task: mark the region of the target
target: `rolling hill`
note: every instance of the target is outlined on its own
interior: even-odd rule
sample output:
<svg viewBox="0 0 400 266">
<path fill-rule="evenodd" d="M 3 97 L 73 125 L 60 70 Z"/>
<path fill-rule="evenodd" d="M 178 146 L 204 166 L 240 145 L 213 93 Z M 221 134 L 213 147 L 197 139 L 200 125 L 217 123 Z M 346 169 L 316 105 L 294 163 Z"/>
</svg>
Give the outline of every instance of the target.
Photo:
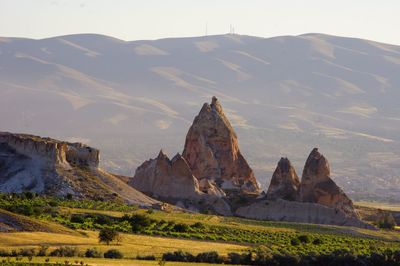
<svg viewBox="0 0 400 266">
<path fill-rule="evenodd" d="M 226 113 L 237 133 L 243 154 L 248 160 L 262 186 L 268 184 L 276 163 L 281 156 L 288 156 L 298 171 L 302 168 L 306 153 L 314 146 L 320 147 L 330 159 L 335 180 L 352 198 L 400 201 L 398 186 L 400 182 L 398 170 L 400 166 L 400 104 L 400 47 L 366 40 L 317 34 L 263 38 L 233 34 L 187 38 L 175 38 L 150 41 L 125 41 L 106 36 L 87 34 L 79 34 L 38 40 L 19 38 L 0 38 L 0 130 L 52 136 L 73 142 L 81 141 L 101 149 L 104 156 L 103 167 L 113 172 L 132 175 L 135 168 L 161 148 L 171 154 L 182 151 L 182 144 L 191 121 L 203 102 L 215 94 L 224 105 Z"/>
</svg>

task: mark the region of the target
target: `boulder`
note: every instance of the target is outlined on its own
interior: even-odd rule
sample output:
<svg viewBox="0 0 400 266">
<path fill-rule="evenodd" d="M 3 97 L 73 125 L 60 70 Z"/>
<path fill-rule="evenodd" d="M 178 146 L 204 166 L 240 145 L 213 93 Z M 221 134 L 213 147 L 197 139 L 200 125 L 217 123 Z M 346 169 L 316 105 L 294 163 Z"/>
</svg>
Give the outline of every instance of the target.
<svg viewBox="0 0 400 266">
<path fill-rule="evenodd" d="M 216 97 L 213 97 L 211 104 L 205 103 L 199 113 L 195 118 L 187 134 L 183 154 L 194 174 L 199 180 L 206 179 L 212 180 L 221 188 L 225 191 L 237 193 L 259 193 L 259 186 L 252 170 L 241 153 L 239 147 L 237 137 L 230 123 L 224 113 L 222 107 Z"/>
</svg>

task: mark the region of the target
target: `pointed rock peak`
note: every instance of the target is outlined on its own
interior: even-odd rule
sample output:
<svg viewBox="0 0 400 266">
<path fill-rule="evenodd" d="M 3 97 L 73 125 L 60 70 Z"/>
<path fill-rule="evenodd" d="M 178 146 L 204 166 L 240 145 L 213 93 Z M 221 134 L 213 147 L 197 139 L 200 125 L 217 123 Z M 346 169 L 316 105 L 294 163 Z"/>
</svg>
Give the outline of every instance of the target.
<svg viewBox="0 0 400 266">
<path fill-rule="evenodd" d="M 317 148 L 314 148 L 311 152 L 304 166 L 300 189 L 300 199 L 304 202 L 316 203 L 340 210 L 351 217 L 357 218 L 358 216 L 354 209 L 352 202 L 342 190 L 330 177 L 330 167 L 327 159 L 319 152 Z"/>
<path fill-rule="evenodd" d="M 319 151 L 318 148 L 313 148 L 313 149 L 310 154 L 309 157 L 309 159 L 318 159 L 322 157 L 322 155 Z"/>
<path fill-rule="evenodd" d="M 222 112 L 222 107 L 220 103 L 216 97 L 214 96 L 213 95 L 212 100 L 211 105 L 210 105 L 212 109 L 217 111 L 218 112 Z"/>
<path fill-rule="evenodd" d="M 208 103 L 204 103 L 201 109 L 199 114 L 205 113 L 209 113 L 211 110 L 211 108 L 209 104 Z"/>
<path fill-rule="evenodd" d="M 182 156 L 180 153 L 178 153 L 172 158 L 171 162 L 173 163 L 177 161 L 184 160 L 186 163 L 186 161 Z"/>
<path fill-rule="evenodd" d="M 212 97 L 211 104 L 205 103 L 202 108 L 199 114 L 194 120 L 192 125 L 187 133 L 184 150 L 182 155 L 187 161 L 195 176 L 200 179 L 207 178 L 211 178 L 215 179 L 217 184 L 221 186 L 225 183 L 231 184 L 235 184 L 235 188 L 231 188 L 246 193 L 259 193 L 259 188 L 256 179 L 252 170 L 245 159 L 240 152 L 237 137 L 228 119 L 224 114 L 221 106 L 216 97 Z"/>
<path fill-rule="evenodd" d="M 157 160 L 164 159 L 168 159 L 168 156 L 164 153 L 163 149 L 161 149 L 157 157 Z"/>
<path fill-rule="evenodd" d="M 283 157 L 279 160 L 278 164 L 278 168 L 280 168 L 282 172 L 289 172 L 290 168 L 292 168 L 292 167 L 291 163 L 289 159 L 285 157 Z"/>
<path fill-rule="evenodd" d="M 277 167 L 274 172 L 267 192 L 267 199 L 273 200 L 280 199 L 288 200 L 292 201 L 298 199 L 298 193 L 300 182 L 295 170 L 288 159 L 282 157 L 279 161 Z"/>
<path fill-rule="evenodd" d="M 326 177 L 330 176 L 330 167 L 328 161 L 318 150 L 318 148 L 314 148 L 309 155 L 303 170 L 303 176 L 309 174 L 322 176 L 326 176 Z"/>
</svg>

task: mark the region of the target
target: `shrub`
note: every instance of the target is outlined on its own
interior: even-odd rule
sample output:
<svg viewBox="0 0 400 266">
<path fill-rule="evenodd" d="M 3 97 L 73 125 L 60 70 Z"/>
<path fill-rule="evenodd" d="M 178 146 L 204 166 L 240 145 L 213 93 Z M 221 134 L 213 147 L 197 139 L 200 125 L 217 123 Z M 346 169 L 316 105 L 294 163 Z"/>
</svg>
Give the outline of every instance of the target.
<svg viewBox="0 0 400 266">
<path fill-rule="evenodd" d="M 188 232 L 190 228 L 187 224 L 178 223 L 180 224 L 175 224 L 173 228 L 173 231 L 178 232 Z"/>
<path fill-rule="evenodd" d="M 67 246 L 63 247 L 60 247 L 50 252 L 50 256 L 65 257 L 73 257 L 78 256 L 79 253 L 77 247 L 72 247 Z"/>
<path fill-rule="evenodd" d="M 290 245 L 297 246 L 300 244 L 300 240 L 297 238 L 292 238 L 294 239 L 291 239 L 290 243 L 292 244 Z"/>
<path fill-rule="evenodd" d="M 219 255 L 217 252 L 213 251 L 211 252 L 207 252 L 199 253 L 196 257 L 196 262 L 217 263 L 222 263 L 223 261 L 223 260 Z"/>
<path fill-rule="evenodd" d="M 143 231 L 151 225 L 151 224 L 156 222 L 157 221 L 150 218 L 148 216 L 137 214 L 135 214 L 131 216 L 125 215 L 122 220 L 126 220 L 131 224 L 132 230 L 135 233 Z"/>
<path fill-rule="evenodd" d="M 379 220 L 377 224 L 379 228 L 384 229 L 389 229 L 393 230 L 395 228 L 396 224 L 395 220 L 392 214 L 390 213 L 385 213 L 381 219 Z"/>
<path fill-rule="evenodd" d="M 138 260 L 156 260 L 156 257 L 153 255 L 141 256 L 139 255 L 135 258 Z"/>
<path fill-rule="evenodd" d="M 119 238 L 119 233 L 113 229 L 109 228 L 104 228 L 100 230 L 98 238 L 100 243 L 102 242 L 107 244 L 108 246 L 112 241 L 120 239 Z"/>
<path fill-rule="evenodd" d="M 41 245 L 38 252 L 37 251 L 37 256 L 45 256 L 47 255 L 47 251 L 49 247 L 50 246 L 42 245 Z"/>
<path fill-rule="evenodd" d="M 308 235 L 299 235 L 298 238 L 301 243 L 309 243 L 310 241 L 310 239 Z"/>
<path fill-rule="evenodd" d="M 83 215 L 79 214 L 73 214 L 70 219 L 71 222 L 74 223 L 79 223 L 81 224 L 85 222 L 85 217 Z"/>
<path fill-rule="evenodd" d="M 90 258 L 99 258 L 103 257 L 103 256 L 102 252 L 97 249 L 98 248 L 88 248 L 85 253 L 85 257 Z"/>
<path fill-rule="evenodd" d="M 196 222 L 196 223 L 192 225 L 192 228 L 200 229 L 204 229 L 205 228 L 204 224 L 200 222 Z"/>
<path fill-rule="evenodd" d="M 196 261 L 196 257 L 191 254 L 190 253 L 179 250 L 179 251 L 163 253 L 162 260 L 166 261 L 170 261 L 187 262 L 194 262 Z"/>
<path fill-rule="evenodd" d="M 312 243 L 315 245 L 321 245 L 323 242 L 321 239 L 317 238 L 315 239 L 314 239 Z"/>
<path fill-rule="evenodd" d="M 23 248 L 25 249 L 20 249 L 19 253 L 18 254 L 18 255 L 27 257 L 31 256 L 35 256 L 36 253 L 34 248 Z"/>
<path fill-rule="evenodd" d="M 122 259 L 124 257 L 123 254 L 123 253 L 116 249 L 111 249 L 107 251 L 104 254 L 104 258 L 117 259 Z"/>
</svg>

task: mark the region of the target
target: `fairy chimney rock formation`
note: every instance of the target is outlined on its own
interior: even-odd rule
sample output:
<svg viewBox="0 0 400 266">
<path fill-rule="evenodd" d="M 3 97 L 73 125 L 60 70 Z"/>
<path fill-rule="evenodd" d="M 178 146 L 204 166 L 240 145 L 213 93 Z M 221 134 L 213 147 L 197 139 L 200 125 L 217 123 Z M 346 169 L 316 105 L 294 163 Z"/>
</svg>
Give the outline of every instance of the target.
<svg viewBox="0 0 400 266">
<path fill-rule="evenodd" d="M 317 148 L 314 148 L 311 152 L 304 166 L 300 188 L 300 197 L 303 202 L 307 202 L 316 203 L 340 210 L 351 217 L 358 217 L 358 216 L 354 209 L 352 202 L 342 190 L 330 177 L 330 167 L 326 158 L 319 152 Z"/>
<path fill-rule="evenodd" d="M 285 200 L 294 201 L 298 199 L 298 194 L 300 183 L 300 181 L 293 166 L 292 166 L 290 161 L 286 158 L 281 158 L 278 164 L 276 169 L 273 174 L 267 193 L 266 198 L 269 200 L 274 200 L 281 199 Z"/>
<path fill-rule="evenodd" d="M 134 177 L 130 179 L 129 184 L 138 190 L 152 196 L 156 196 L 162 198 L 178 199 L 185 198 L 196 198 L 200 193 L 198 181 L 193 175 L 185 159 L 179 154 L 175 155 L 171 161 L 166 154 L 161 150 L 157 158 L 148 160 L 136 169 Z"/>
<path fill-rule="evenodd" d="M 240 152 L 237 137 L 230 123 L 224 113 L 222 107 L 216 97 L 213 97 L 211 104 L 205 103 L 199 113 L 195 118 L 194 121 L 187 134 L 183 154 L 194 174 L 200 181 L 205 178 L 213 181 L 222 189 L 227 192 L 228 191 L 236 193 L 259 193 L 259 187 L 253 172 Z"/>
</svg>

